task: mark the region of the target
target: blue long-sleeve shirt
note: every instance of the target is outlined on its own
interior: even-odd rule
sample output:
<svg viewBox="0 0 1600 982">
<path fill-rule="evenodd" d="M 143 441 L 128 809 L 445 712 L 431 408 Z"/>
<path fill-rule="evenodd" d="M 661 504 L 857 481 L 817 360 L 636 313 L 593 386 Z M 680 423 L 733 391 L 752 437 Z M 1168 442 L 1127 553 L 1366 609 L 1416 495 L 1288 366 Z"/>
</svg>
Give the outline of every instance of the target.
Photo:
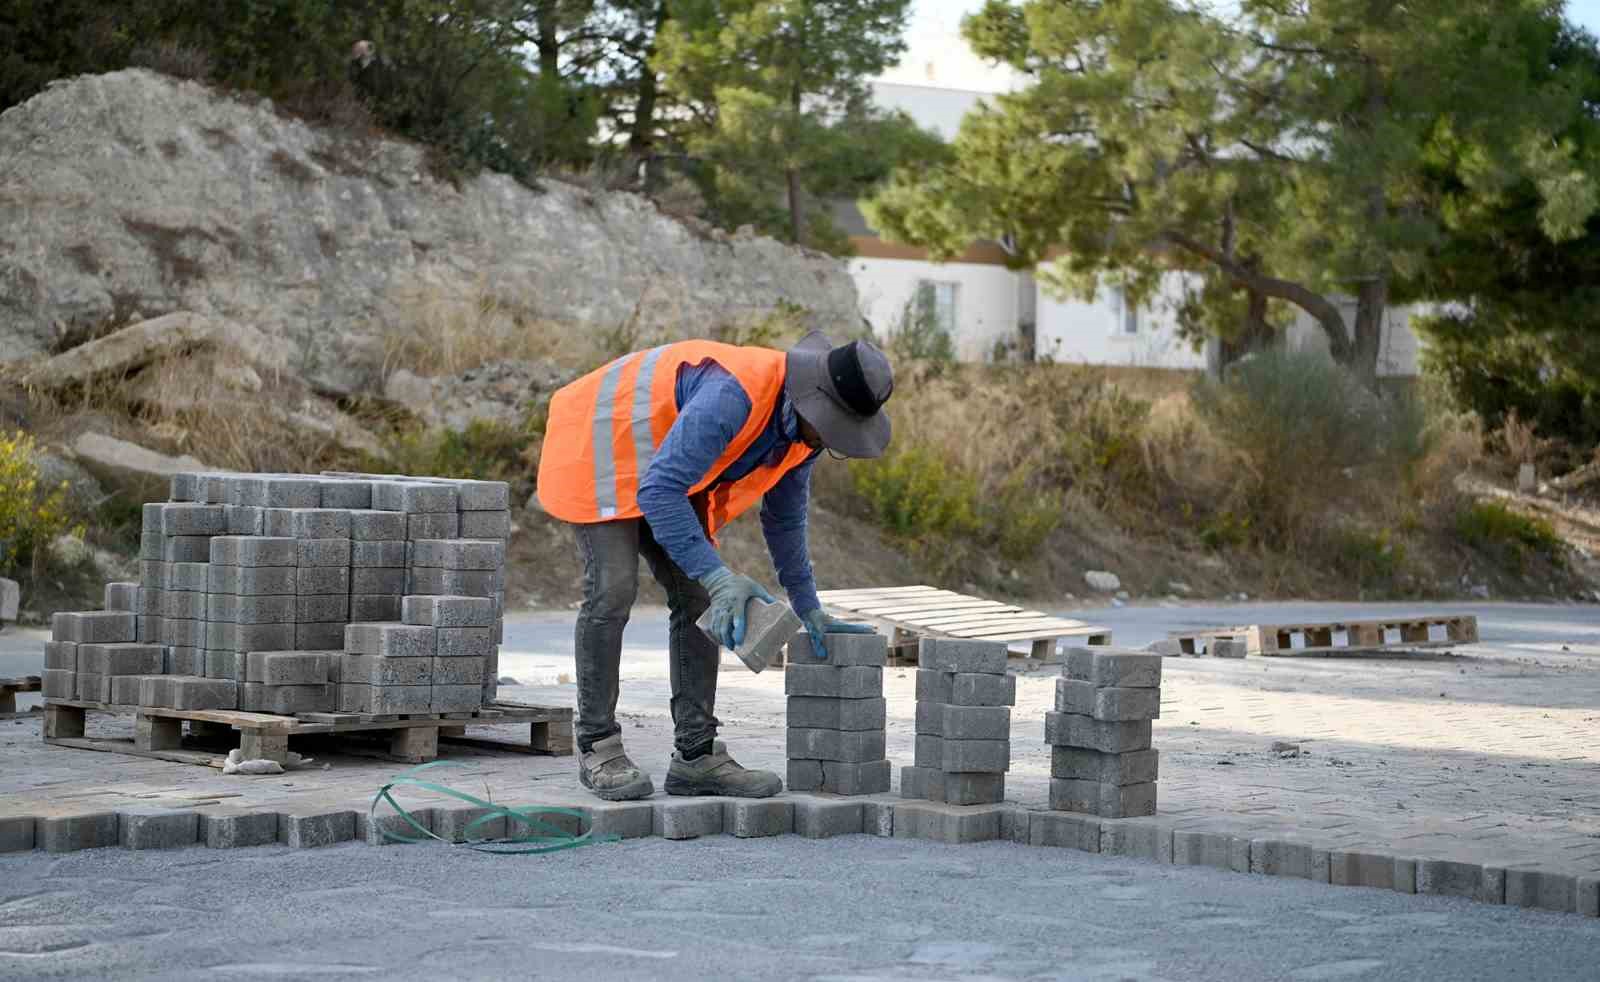
<svg viewBox="0 0 1600 982">
<path fill-rule="evenodd" d="M 640 481 L 637 501 L 658 543 L 685 573 L 697 579 L 723 565 L 705 534 L 689 498 L 689 490 L 707 474 L 748 420 L 753 406 L 737 380 L 716 362 L 710 359 L 679 369 L 674 392 L 679 414 Z M 807 508 L 812 458 L 785 474 L 763 497 L 761 516 L 763 532 L 780 581 L 797 615 L 819 608 L 807 539 Z M 786 395 L 781 395 L 776 411 L 753 443 L 715 479 L 712 486 L 741 479 L 762 464 L 780 461 L 800 439 L 798 419 Z"/>
</svg>

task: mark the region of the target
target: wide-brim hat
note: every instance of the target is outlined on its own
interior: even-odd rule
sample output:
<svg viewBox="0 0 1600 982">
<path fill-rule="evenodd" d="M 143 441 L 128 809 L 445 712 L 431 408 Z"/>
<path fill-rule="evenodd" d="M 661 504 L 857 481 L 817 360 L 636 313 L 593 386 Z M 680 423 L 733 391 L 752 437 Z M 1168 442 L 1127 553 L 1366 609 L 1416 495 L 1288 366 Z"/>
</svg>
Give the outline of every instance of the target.
<svg viewBox="0 0 1600 982">
<path fill-rule="evenodd" d="M 816 429 L 828 449 L 852 458 L 875 458 L 883 455 L 892 436 L 891 422 L 882 407 L 892 393 L 894 385 L 892 367 L 883 352 L 869 342 L 855 341 L 835 347 L 821 331 L 812 331 L 787 353 L 786 392 L 799 415 Z"/>
</svg>

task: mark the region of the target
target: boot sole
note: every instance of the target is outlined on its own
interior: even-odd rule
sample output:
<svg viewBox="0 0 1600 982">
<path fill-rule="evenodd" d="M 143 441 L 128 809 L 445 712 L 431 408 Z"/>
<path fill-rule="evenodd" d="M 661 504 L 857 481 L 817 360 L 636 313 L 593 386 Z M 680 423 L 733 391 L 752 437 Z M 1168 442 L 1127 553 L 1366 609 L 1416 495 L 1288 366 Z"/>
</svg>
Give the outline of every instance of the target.
<svg viewBox="0 0 1600 982">
<path fill-rule="evenodd" d="M 652 796 L 655 790 L 653 782 L 647 775 L 634 782 L 620 788 L 608 789 L 595 788 L 589 784 L 587 780 L 581 778 L 580 783 L 593 794 L 605 801 L 621 801 L 640 800 Z"/>
<path fill-rule="evenodd" d="M 772 797 L 781 792 L 782 786 L 770 791 L 754 791 L 746 792 L 725 789 L 713 782 L 699 783 L 668 775 L 664 787 L 665 792 L 672 796 L 705 796 L 759 799 Z"/>
</svg>

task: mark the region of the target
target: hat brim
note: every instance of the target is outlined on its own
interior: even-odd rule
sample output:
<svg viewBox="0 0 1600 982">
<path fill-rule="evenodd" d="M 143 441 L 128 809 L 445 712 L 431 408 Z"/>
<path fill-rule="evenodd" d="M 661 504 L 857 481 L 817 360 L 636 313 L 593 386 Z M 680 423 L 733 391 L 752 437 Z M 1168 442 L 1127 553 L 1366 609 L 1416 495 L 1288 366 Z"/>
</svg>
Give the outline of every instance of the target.
<svg viewBox="0 0 1600 982">
<path fill-rule="evenodd" d="M 867 459 L 882 457 L 892 437 L 892 424 L 882 409 L 868 417 L 862 417 L 845 408 L 833 395 L 826 365 L 827 355 L 834 345 L 819 331 L 812 331 L 787 353 L 786 391 L 798 414 L 816 429 L 828 449 L 848 457 Z"/>
</svg>

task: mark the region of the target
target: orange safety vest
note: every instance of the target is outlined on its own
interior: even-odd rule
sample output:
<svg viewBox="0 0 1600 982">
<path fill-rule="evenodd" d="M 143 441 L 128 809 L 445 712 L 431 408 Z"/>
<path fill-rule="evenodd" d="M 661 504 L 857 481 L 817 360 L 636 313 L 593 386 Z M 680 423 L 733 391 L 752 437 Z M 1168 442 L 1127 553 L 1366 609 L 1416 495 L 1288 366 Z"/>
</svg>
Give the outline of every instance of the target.
<svg viewBox="0 0 1600 982">
<path fill-rule="evenodd" d="M 690 490 L 691 497 L 703 491 L 757 439 L 778 405 L 786 375 L 786 353 L 768 348 L 735 346 L 693 339 L 626 355 L 561 388 L 551 399 L 536 491 L 543 510 L 564 521 L 583 524 L 643 517 L 636 499 L 640 481 L 678 415 L 675 390 L 679 368 L 711 359 L 735 377 L 752 404 L 748 420 L 707 473 Z M 777 464 L 762 464 L 740 479 L 711 487 L 704 506 L 707 530 L 710 535 L 752 506 L 788 472 L 811 457 L 811 449 L 797 441 Z"/>
</svg>

